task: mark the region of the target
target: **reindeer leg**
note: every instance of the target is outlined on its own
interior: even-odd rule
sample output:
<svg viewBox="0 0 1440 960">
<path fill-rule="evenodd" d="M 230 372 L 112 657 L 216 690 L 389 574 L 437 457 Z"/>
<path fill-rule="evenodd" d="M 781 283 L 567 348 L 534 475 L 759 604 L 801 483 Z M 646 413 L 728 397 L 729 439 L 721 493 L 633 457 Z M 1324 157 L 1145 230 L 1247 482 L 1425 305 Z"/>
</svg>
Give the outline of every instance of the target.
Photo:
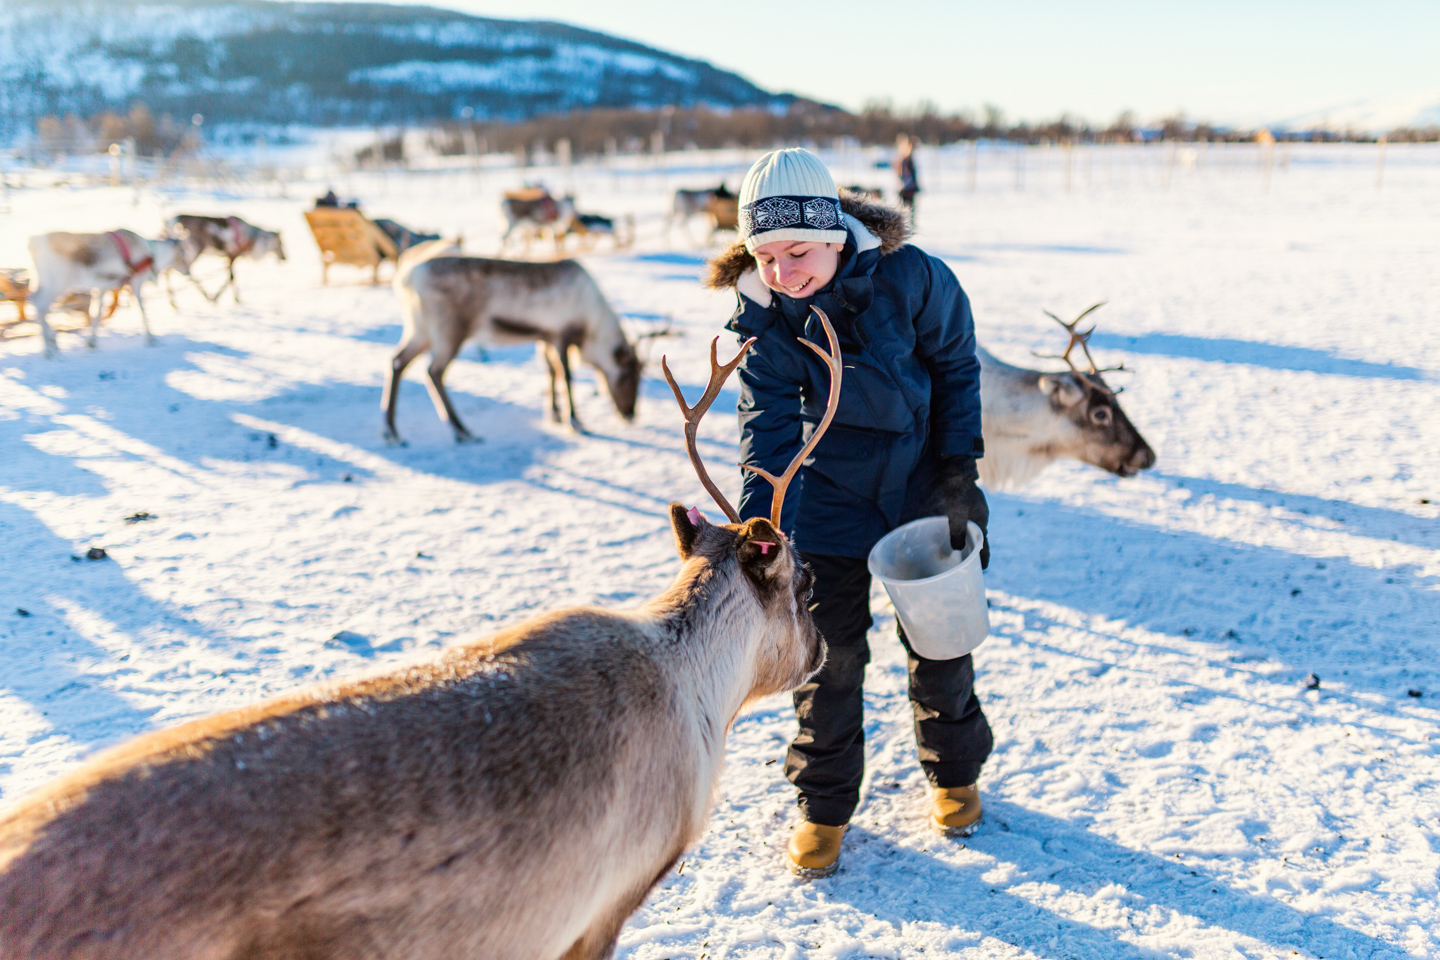
<svg viewBox="0 0 1440 960">
<path fill-rule="evenodd" d="M 137 307 L 141 314 L 147 345 L 152 346 L 157 345 L 158 341 L 152 333 L 148 323 L 148 317 L 142 299 L 140 289 L 144 282 L 139 281 L 130 283 L 130 288 Z M 118 298 L 118 287 L 115 294 Z"/>
<path fill-rule="evenodd" d="M 395 426 L 395 418 L 398 399 L 398 392 L 404 371 L 413 360 L 430 346 L 429 340 L 422 337 L 414 337 L 400 348 L 393 356 L 382 394 L 381 407 L 384 412 L 384 428 L 382 436 L 387 445 L 406 445 L 400 438 Z"/>
<path fill-rule="evenodd" d="M 441 419 L 453 428 L 457 444 L 479 440 L 461 423 L 443 384 L 443 377 L 445 370 L 458 352 L 460 344 L 432 345 L 431 354 L 431 362 L 428 369 L 430 391 L 432 400 Z"/>
<path fill-rule="evenodd" d="M 173 311 L 178 311 L 178 306 L 175 297 L 173 287 L 173 271 L 165 270 L 165 281 L 167 297 L 169 303 Z"/>
<path fill-rule="evenodd" d="M 90 321 L 89 332 L 87 339 L 87 346 L 92 349 L 97 348 L 97 339 L 98 329 L 104 310 L 104 290 L 94 289 L 91 295 L 91 302 L 89 306 Z M 117 295 L 119 288 L 115 288 Z"/>
<path fill-rule="evenodd" d="M 240 304 L 240 299 L 238 289 L 238 284 L 235 277 L 234 270 L 234 265 L 235 259 L 229 260 L 229 277 L 227 282 L 231 289 L 235 304 Z"/>
<path fill-rule="evenodd" d="M 585 434 L 586 430 L 579 420 L 573 389 L 572 371 L 570 366 L 569 355 L 571 343 L 568 338 L 562 338 L 557 352 L 560 359 L 560 364 L 563 375 L 569 413 L 569 421 L 571 428 L 578 433 Z"/>
<path fill-rule="evenodd" d="M 53 298 L 44 289 L 38 289 L 30 299 L 30 303 L 35 312 L 35 318 L 41 329 L 44 346 L 43 355 L 48 359 L 57 358 L 58 354 L 55 332 L 48 322 L 47 317 L 51 303 Z M 24 319 L 23 304 L 20 316 Z"/>
<path fill-rule="evenodd" d="M 209 302 L 213 303 L 217 302 L 220 295 L 223 291 L 223 287 L 214 294 L 213 296 L 205 290 L 203 285 L 193 274 L 189 277 L 193 283 L 205 298 Z"/>
<path fill-rule="evenodd" d="M 561 421 L 558 392 L 559 362 L 554 344 L 548 341 L 542 341 L 543 354 L 546 362 L 548 377 L 551 414 L 552 421 L 559 425 Z"/>
</svg>

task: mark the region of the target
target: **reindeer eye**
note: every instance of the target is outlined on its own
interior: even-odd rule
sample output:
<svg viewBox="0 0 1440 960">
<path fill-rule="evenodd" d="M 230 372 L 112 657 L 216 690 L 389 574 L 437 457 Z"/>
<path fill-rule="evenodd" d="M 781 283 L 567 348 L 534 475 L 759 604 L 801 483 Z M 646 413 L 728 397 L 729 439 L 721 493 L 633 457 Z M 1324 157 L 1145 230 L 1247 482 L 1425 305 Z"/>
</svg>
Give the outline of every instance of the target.
<svg viewBox="0 0 1440 960">
<path fill-rule="evenodd" d="M 1097 407 L 1090 412 L 1090 417 L 1094 423 L 1102 425 L 1107 424 L 1111 422 L 1112 416 L 1110 409 L 1106 407 Z"/>
</svg>

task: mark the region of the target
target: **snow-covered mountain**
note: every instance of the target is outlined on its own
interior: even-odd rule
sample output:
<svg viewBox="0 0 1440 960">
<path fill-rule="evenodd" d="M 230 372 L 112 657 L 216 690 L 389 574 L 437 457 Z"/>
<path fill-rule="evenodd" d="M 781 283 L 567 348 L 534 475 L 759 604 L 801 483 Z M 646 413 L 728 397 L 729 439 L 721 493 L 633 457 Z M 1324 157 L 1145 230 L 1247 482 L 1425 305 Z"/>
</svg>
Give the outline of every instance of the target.
<svg viewBox="0 0 1440 960">
<path fill-rule="evenodd" d="M 196 111 L 216 120 L 352 124 L 457 116 L 468 106 L 478 118 L 517 119 L 540 113 L 593 107 L 752 106 L 784 101 L 730 72 L 618 38 L 557 23 L 487 19 L 435 8 L 364 3 L 296 3 L 261 0 L 0 0 L 0 119 L 25 125 L 42 115 L 122 110 L 141 100 L 154 111 L 186 116 Z"/>
<path fill-rule="evenodd" d="M 1314 110 L 1278 121 L 1272 126 L 1287 130 L 1330 130 L 1338 132 L 1350 131 L 1381 134 L 1400 128 L 1419 129 L 1440 126 L 1440 88 L 1431 88 L 1391 96 L 1370 98 L 1319 110 Z"/>
</svg>

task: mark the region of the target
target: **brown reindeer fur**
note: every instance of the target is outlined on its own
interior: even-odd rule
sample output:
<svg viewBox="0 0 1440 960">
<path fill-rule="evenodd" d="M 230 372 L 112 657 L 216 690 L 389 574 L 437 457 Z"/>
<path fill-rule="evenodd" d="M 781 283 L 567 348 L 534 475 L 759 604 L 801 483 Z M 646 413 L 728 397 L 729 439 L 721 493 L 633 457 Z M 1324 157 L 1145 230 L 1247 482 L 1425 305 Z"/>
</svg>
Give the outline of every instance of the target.
<svg viewBox="0 0 1440 960">
<path fill-rule="evenodd" d="M 635 611 L 576 609 L 552 613 L 418 663 L 360 679 L 330 684 L 136 738 L 0 813 L 0 957 L 4 960 L 323 960 L 457 958 L 548 960 L 609 956 L 622 923 L 703 829 L 723 762 L 725 733 L 745 700 L 796 687 L 821 666 L 825 649 L 805 607 L 811 575 L 765 519 L 733 525 L 692 524 L 678 503 L 670 511 L 684 566 L 669 590 Z M 752 539 L 781 544 L 763 556 Z"/>
<path fill-rule="evenodd" d="M 399 386 L 405 368 L 424 351 L 430 351 L 429 377 L 431 393 L 438 413 L 453 429 L 458 442 L 474 439 L 457 415 L 443 382 L 444 372 L 467 340 L 499 346 L 531 342 L 543 344 L 550 370 L 551 413 L 556 423 L 561 420 L 557 386 L 563 383 L 571 425 L 582 431 L 574 397 L 570 351 L 575 347 L 583 360 L 601 373 L 617 411 L 626 421 L 634 418 L 642 363 L 602 291 L 582 265 L 572 260 L 541 263 L 460 256 L 446 240 L 419 245 L 401 257 L 393 284 L 406 321 L 401 342 L 392 360 L 381 403 L 385 418 L 384 435 L 388 442 L 400 442 L 395 420 Z"/>
<path fill-rule="evenodd" d="M 864 199 L 845 190 L 840 190 L 840 199 L 843 212 L 856 218 L 881 241 L 880 255 L 892 253 L 908 242 L 913 231 L 907 215 L 899 209 Z M 755 270 L 755 260 L 742 241 L 738 241 L 710 262 L 707 275 L 703 281 L 710 289 L 723 289 L 733 287 L 744 273 Z"/>
</svg>

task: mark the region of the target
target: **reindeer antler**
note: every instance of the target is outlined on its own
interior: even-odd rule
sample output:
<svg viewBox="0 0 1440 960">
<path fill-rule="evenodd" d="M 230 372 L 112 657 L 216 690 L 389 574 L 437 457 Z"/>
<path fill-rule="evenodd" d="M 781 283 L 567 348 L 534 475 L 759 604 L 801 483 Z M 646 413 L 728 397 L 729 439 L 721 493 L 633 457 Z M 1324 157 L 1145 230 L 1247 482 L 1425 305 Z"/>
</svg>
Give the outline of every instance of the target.
<svg viewBox="0 0 1440 960">
<path fill-rule="evenodd" d="M 803 338 L 798 341 L 810 348 L 824 361 L 830 372 L 830 387 L 826 410 L 819 425 L 779 478 L 756 466 L 742 464 L 741 468 L 764 478 L 773 488 L 770 522 L 777 532 L 781 531 L 781 515 L 788 486 L 802 465 L 829 427 L 837 411 L 840 393 L 843 369 L 837 335 L 826 314 L 817 307 L 811 307 L 820 320 L 827 337 L 829 348 L 828 354 L 815 344 Z"/>
<path fill-rule="evenodd" d="M 711 372 L 708 384 L 702 396 L 693 407 L 686 404 L 680 388 L 668 368 L 666 357 L 662 354 L 662 369 L 681 409 L 686 423 L 685 434 L 688 455 L 703 485 L 731 522 L 739 523 L 741 518 L 710 478 L 699 455 L 696 443 L 698 424 L 719 393 L 725 381 L 757 338 L 752 337 L 745 341 L 732 361 L 723 365 L 719 364 L 717 352 L 719 336 L 712 340 L 710 354 Z"/>
<path fill-rule="evenodd" d="M 1108 301 L 1100 301 L 1085 310 L 1073 320 L 1067 323 L 1048 310 L 1042 311 L 1066 330 L 1069 336 L 1069 341 L 1063 353 L 1059 355 L 1047 355 L 1032 351 L 1033 355 L 1040 358 L 1061 360 L 1067 364 L 1078 379 L 1100 391 L 1113 395 L 1123 391 L 1123 389 L 1113 389 L 1104 384 L 1100 377 L 1104 372 L 1121 371 L 1127 370 L 1123 364 L 1113 368 L 1098 368 L 1088 348 L 1089 341 L 1096 329 L 1095 324 L 1083 332 L 1078 332 L 1076 328 L 1084 318 Z M 1080 345 L 1090 369 L 1083 371 L 1078 368 L 1071 358 L 1071 353 L 1076 345 Z"/>
</svg>

